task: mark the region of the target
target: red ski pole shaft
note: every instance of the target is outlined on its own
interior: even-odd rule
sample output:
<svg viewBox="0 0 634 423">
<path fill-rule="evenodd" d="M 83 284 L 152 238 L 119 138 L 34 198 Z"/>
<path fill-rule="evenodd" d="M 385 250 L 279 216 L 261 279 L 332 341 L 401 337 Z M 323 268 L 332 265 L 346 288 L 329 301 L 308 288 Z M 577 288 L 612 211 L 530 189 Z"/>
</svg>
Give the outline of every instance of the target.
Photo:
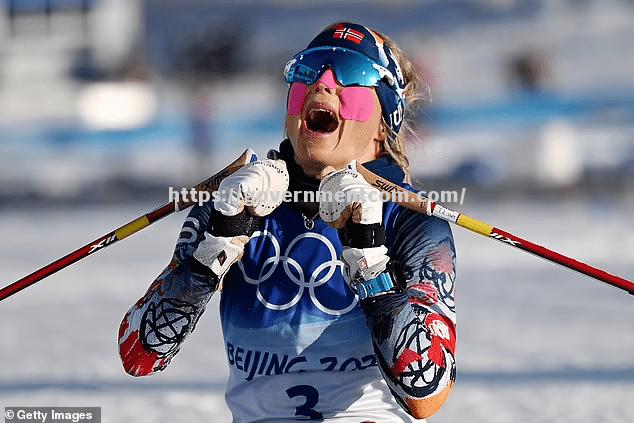
<svg viewBox="0 0 634 423">
<path fill-rule="evenodd" d="M 56 272 L 135 233 L 176 211 L 184 210 L 192 206 L 194 202 L 181 200 L 179 203 L 169 202 L 146 214 L 145 214 L 72 252 L 63 257 L 0 289 L 0 301 L 38 282 Z M 192 188 L 198 192 L 206 191 L 211 192 L 215 191 L 223 179 L 257 157 L 251 149 L 247 149 L 238 159 L 216 174 Z"/>
<path fill-rule="evenodd" d="M 390 195 L 393 201 L 411 210 L 439 218 L 489 238 L 495 239 L 507 245 L 530 253 L 549 261 L 581 273 L 610 285 L 625 290 L 634 296 L 634 282 L 579 261 L 524 239 L 466 215 L 447 208 L 387 180 L 373 173 L 358 163 L 357 169 L 368 183 L 385 193 Z"/>
</svg>

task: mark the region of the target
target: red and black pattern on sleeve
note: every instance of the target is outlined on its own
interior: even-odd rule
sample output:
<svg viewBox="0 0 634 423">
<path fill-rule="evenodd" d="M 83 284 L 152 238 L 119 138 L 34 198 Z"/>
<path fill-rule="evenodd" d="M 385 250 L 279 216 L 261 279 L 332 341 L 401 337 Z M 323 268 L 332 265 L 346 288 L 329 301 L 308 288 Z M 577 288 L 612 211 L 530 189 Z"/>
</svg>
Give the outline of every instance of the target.
<svg viewBox="0 0 634 423">
<path fill-rule="evenodd" d="M 205 274 L 193 272 L 191 264 L 193 252 L 201 240 L 208 225 L 210 204 L 194 208 L 186 220 L 180 234 L 172 261 L 151 285 L 147 291 L 131 308 L 124 317 L 119 330 L 119 351 L 123 366 L 127 373 L 134 376 L 145 376 L 164 369 L 178 352 L 186 337 L 193 331 L 209 300 L 218 287 L 218 278 L 210 272 Z"/>
<path fill-rule="evenodd" d="M 387 235 L 391 242 L 388 246 L 397 285 L 401 287 L 401 291 L 368 299 L 361 304 L 372 335 L 375 354 L 384 378 L 398 402 L 411 414 L 417 417 L 427 417 L 441 406 L 455 380 L 456 370 L 456 335 L 454 289 L 456 257 L 452 234 L 447 223 L 438 219 L 404 211 L 392 229 L 397 232 Z"/>
</svg>

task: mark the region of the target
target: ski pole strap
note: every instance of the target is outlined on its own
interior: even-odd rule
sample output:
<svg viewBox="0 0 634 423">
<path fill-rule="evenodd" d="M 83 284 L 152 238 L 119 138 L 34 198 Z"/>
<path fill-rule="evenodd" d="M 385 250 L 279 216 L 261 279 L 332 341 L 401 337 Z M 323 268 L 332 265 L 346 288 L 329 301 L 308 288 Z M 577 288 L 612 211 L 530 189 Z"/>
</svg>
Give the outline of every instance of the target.
<svg viewBox="0 0 634 423">
<path fill-rule="evenodd" d="M 356 286 L 357 293 L 360 300 L 373 297 L 384 294 L 390 291 L 395 287 L 392 280 L 388 273 L 382 273 L 375 278 L 365 281 L 359 282 Z"/>
</svg>

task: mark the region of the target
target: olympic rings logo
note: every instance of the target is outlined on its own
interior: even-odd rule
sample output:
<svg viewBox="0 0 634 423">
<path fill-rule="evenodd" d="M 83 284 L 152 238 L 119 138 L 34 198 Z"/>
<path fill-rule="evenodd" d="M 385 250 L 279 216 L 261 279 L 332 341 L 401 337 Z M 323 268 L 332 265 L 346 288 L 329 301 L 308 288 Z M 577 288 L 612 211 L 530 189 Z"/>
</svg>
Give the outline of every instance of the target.
<svg viewBox="0 0 634 423">
<path fill-rule="evenodd" d="M 301 299 L 307 288 L 309 297 L 315 307 L 324 313 L 336 316 L 340 316 L 352 310 L 357 303 L 356 294 L 349 305 L 341 309 L 332 309 L 322 304 L 316 296 L 315 288 L 327 283 L 339 268 L 340 272 L 344 264 L 338 259 L 335 249 L 330 240 L 321 234 L 310 232 L 300 234 L 291 241 L 283 255 L 278 241 L 268 230 L 254 232 L 251 238 L 264 237 L 268 238 L 273 246 L 275 255 L 266 259 L 261 265 L 259 274 L 257 278 L 248 277 L 242 262 L 237 262 L 246 282 L 256 286 L 256 297 L 267 309 L 279 311 L 286 310 L 296 305 Z M 293 248 L 297 243 L 306 238 L 311 238 L 321 241 L 326 247 L 331 257 L 315 268 L 307 281 L 303 268 L 291 255 Z M 299 287 L 297 294 L 289 301 L 283 304 L 275 304 L 265 299 L 260 290 L 260 285 L 267 282 L 276 270 L 280 262 L 288 279 Z M 322 276 L 318 276 L 327 268 L 327 272 Z"/>
</svg>

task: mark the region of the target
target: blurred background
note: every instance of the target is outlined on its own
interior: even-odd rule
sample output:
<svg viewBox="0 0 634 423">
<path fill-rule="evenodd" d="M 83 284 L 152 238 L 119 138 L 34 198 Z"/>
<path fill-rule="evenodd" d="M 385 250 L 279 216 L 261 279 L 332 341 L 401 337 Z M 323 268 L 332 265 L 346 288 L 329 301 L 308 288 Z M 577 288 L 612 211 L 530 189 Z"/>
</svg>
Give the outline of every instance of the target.
<svg viewBox="0 0 634 423">
<path fill-rule="evenodd" d="M 294 2 L 290 1 L 116 0 L 0 0 L 0 230 L 6 241 L 0 245 L 0 285 L 5 285 L 168 200 L 168 187 L 191 186 L 212 174 L 250 146 L 262 155 L 282 141 L 287 88 L 281 76 L 285 62 L 328 23 L 352 19 L 388 34 L 415 60 L 431 87 L 432 101 L 421 113 L 422 141 L 408 148 L 415 185 L 431 191 L 466 187 L 465 203 L 453 207 L 529 239 L 631 279 L 634 275 L 634 232 L 630 221 L 634 205 L 634 0 L 434 0 Z M 634 298 L 557 267 L 456 229 L 458 268 L 458 383 L 453 395 L 432 422 L 516 422 L 634 422 L 634 409 L 628 395 L 634 386 Z M 214 298 L 196 331 L 167 371 L 144 381 L 125 376 L 117 356 L 116 334 L 120 319 L 169 260 L 184 214 L 174 215 L 118 245 L 95 255 L 0 304 L 0 405 L 103 406 L 103 421 L 231 421 L 222 396 L 227 372 Z"/>
</svg>

